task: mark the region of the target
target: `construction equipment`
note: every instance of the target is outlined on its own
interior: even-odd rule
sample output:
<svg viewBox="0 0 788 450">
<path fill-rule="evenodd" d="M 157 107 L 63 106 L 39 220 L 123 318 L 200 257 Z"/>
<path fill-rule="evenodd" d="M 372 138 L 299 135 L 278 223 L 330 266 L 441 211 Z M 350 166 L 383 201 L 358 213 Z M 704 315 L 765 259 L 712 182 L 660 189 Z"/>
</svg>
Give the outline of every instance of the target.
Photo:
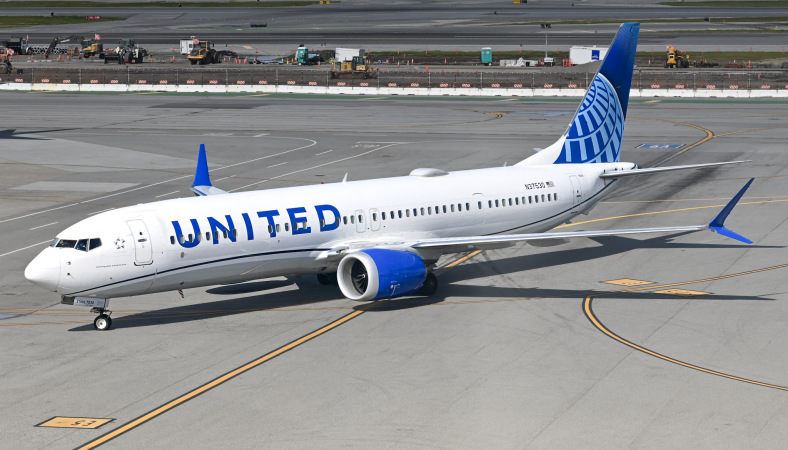
<svg viewBox="0 0 788 450">
<path fill-rule="evenodd" d="M 690 68 L 690 55 L 677 49 L 672 45 L 668 45 L 666 53 L 665 68 Z"/>
<path fill-rule="evenodd" d="M 14 54 L 14 50 L 4 47 L 0 47 L 0 74 L 5 74 L 12 73 L 13 67 L 10 61 L 10 56 Z"/>
<path fill-rule="evenodd" d="M 48 47 L 44 52 L 44 57 L 46 60 L 49 56 L 55 50 L 58 45 L 70 43 L 75 42 L 80 44 L 80 49 L 82 48 L 81 46 L 84 39 L 82 36 L 73 36 L 59 36 L 54 38 Z"/>
<path fill-rule="evenodd" d="M 119 41 L 118 45 L 112 53 L 108 52 L 104 54 L 104 64 L 114 61 L 120 64 L 125 64 L 140 63 L 144 61 L 144 57 L 147 56 L 147 52 L 145 48 L 138 47 L 133 39 L 124 39 Z"/>
<path fill-rule="evenodd" d="M 369 59 L 367 56 L 354 56 L 350 61 L 334 62 L 331 69 L 331 78 L 337 78 L 343 76 L 363 76 L 363 78 L 369 78 L 374 77 L 374 71 Z"/>
<path fill-rule="evenodd" d="M 104 54 L 103 43 L 98 39 L 90 39 L 81 41 L 82 48 L 81 49 L 81 53 L 83 58 L 89 58 L 95 55 L 99 55 L 99 58 L 103 58 Z"/>
<path fill-rule="evenodd" d="M 309 54 L 307 48 L 302 44 L 297 48 L 296 53 L 296 62 L 300 65 L 317 65 L 324 61 L 323 57 L 318 54 Z"/>
<path fill-rule="evenodd" d="M 30 53 L 29 38 L 25 37 L 21 37 L 17 39 L 13 38 L 6 40 L 0 40 L 0 47 L 4 47 L 10 50 L 13 50 L 13 54 L 25 55 Z"/>
<path fill-rule="evenodd" d="M 198 63 L 202 65 L 221 62 L 221 58 L 218 58 L 212 42 L 208 41 L 198 41 L 196 39 L 193 47 L 187 58 L 193 66 Z"/>
</svg>

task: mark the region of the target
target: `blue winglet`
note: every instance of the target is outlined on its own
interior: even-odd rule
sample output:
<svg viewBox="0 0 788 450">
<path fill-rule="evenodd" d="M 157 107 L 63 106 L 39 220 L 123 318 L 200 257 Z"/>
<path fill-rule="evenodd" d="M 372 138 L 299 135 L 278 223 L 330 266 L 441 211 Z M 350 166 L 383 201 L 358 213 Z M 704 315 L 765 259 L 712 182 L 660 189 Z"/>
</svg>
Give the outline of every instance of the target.
<svg viewBox="0 0 788 450">
<path fill-rule="evenodd" d="M 752 244 L 752 241 L 724 227 L 724 222 L 734 207 L 738 202 L 755 179 L 750 179 L 740 191 L 734 196 L 717 216 L 709 223 L 708 228 L 717 233 L 748 244 Z"/>
<path fill-rule="evenodd" d="M 200 144 L 200 149 L 196 171 L 195 178 L 192 186 L 212 186 L 209 175 L 208 168 L 206 153 L 204 144 Z"/>
</svg>

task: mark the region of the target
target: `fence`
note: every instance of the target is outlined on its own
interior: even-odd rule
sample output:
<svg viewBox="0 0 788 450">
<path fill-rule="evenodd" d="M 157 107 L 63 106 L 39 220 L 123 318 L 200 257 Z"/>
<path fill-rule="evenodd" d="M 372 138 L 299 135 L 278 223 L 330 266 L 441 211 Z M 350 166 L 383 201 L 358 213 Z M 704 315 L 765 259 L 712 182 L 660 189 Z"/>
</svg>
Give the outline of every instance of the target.
<svg viewBox="0 0 788 450">
<path fill-rule="evenodd" d="M 539 90 L 548 89 L 585 89 L 594 74 L 589 72 L 554 72 L 532 71 L 527 72 L 436 70 L 430 72 L 407 70 L 380 70 L 374 77 L 332 78 L 330 72 L 324 69 L 304 68 L 270 68 L 256 69 L 242 68 L 204 69 L 107 68 L 59 68 L 45 67 L 29 69 L 20 74 L 0 74 L 0 84 L 116 85 L 179 86 L 192 86 L 196 88 L 210 86 L 275 86 L 284 90 L 290 87 L 335 88 L 404 88 L 474 90 L 485 90 L 487 94 L 498 89 L 514 90 L 521 89 Z M 788 72 L 782 71 L 746 72 L 704 71 L 671 72 L 667 71 L 635 71 L 631 85 L 634 90 L 685 90 L 726 91 L 759 90 L 774 91 L 788 89 Z"/>
</svg>

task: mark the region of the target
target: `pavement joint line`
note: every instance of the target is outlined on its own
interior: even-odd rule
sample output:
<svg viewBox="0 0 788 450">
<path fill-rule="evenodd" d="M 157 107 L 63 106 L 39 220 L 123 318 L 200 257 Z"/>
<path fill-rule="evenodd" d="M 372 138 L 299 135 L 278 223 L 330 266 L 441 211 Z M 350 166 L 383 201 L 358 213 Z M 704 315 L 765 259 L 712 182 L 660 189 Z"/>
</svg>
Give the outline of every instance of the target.
<svg viewBox="0 0 788 450">
<path fill-rule="evenodd" d="M 641 216 L 678 212 L 700 209 L 717 208 L 721 208 L 726 205 L 707 205 L 705 206 L 701 206 L 677 209 L 634 214 L 595 219 L 584 221 L 565 224 L 555 227 L 555 229 L 563 228 L 596 222 Z M 788 199 L 782 199 L 780 200 L 771 200 L 748 202 L 741 202 L 737 205 L 753 205 L 769 203 L 788 202 Z"/>
<path fill-rule="evenodd" d="M 594 297 L 588 295 L 583 302 L 583 307 L 584 313 L 589 321 L 601 332 L 611 338 L 629 347 L 649 355 L 671 363 L 702 372 L 733 380 L 784 391 L 788 391 L 788 387 L 766 383 L 736 376 L 705 368 L 673 358 L 654 351 L 634 343 L 620 336 L 613 332 L 602 323 L 594 313 L 592 306 Z"/>
</svg>

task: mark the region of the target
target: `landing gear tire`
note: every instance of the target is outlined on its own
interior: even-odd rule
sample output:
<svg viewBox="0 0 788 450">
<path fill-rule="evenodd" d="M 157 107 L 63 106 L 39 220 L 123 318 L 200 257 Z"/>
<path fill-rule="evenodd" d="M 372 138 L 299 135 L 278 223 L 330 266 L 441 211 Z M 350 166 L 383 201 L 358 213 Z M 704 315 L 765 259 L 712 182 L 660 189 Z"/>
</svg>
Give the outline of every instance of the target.
<svg viewBox="0 0 788 450">
<path fill-rule="evenodd" d="M 429 272 L 422 286 L 416 294 L 423 296 L 431 296 L 435 294 L 437 290 L 438 286 L 438 282 L 437 278 L 433 272 Z"/>
<path fill-rule="evenodd" d="M 94 322 L 94 328 L 99 331 L 103 331 L 107 330 L 111 327 L 112 323 L 111 317 L 105 314 L 100 314 L 102 315 L 97 316 Z"/>
</svg>

